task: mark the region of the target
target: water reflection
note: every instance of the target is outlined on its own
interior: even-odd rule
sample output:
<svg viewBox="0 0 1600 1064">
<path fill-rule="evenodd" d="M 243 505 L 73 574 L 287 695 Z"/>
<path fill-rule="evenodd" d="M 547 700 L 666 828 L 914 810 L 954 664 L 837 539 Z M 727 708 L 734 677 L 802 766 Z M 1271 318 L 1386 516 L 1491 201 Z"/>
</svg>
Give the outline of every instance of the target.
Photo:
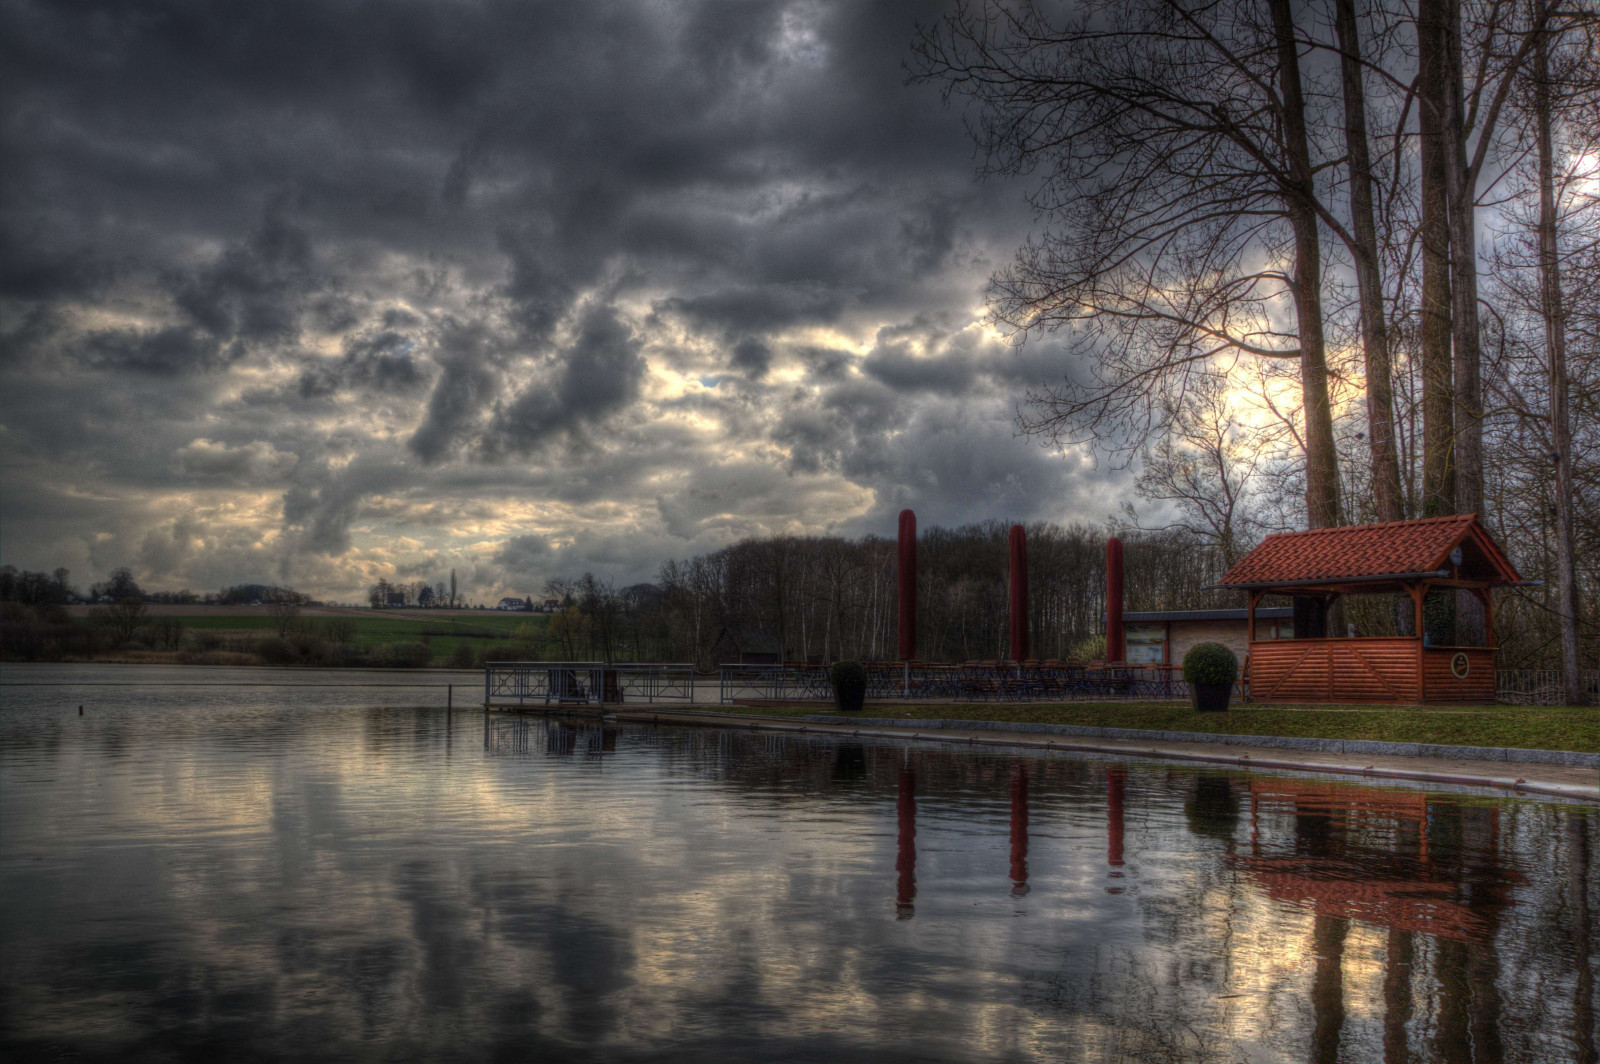
<svg viewBox="0 0 1600 1064">
<path fill-rule="evenodd" d="M 906 763 L 900 768 L 897 779 L 896 812 L 897 816 L 896 883 L 896 919 L 907 920 L 914 916 L 916 891 L 916 822 L 915 771 L 909 766 L 909 751 Z"/>
<path fill-rule="evenodd" d="M 183 698 L 83 720 L 5 693 L 0 708 L 0 1049 L 9 1055 L 212 1059 L 237 1056 L 624 1059 L 1580 1060 L 1595 1062 L 1594 810 L 1169 765 L 980 755 L 958 750 L 693 729 L 637 728 L 427 709 L 200 703 Z"/>
<path fill-rule="evenodd" d="M 1028 776 L 1026 764 L 1019 763 L 1012 769 L 1010 785 L 1010 878 L 1012 885 L 1011 892 L 1014 897 L 1023 897 L 1029 892 L 1027 863 L 1028 841 Z"/>
</svg>

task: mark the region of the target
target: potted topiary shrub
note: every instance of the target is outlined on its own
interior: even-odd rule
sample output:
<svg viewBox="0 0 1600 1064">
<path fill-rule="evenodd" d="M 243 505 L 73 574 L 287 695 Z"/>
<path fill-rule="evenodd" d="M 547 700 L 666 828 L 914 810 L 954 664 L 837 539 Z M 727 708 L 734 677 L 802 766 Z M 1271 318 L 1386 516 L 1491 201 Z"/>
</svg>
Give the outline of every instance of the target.
<svg viewBox="0 0 1600 1064">
<path fill-rule="evenodd" d="M 860 661 L 844 660 L 831 665 L 830 675 L 837 709 L 841 711 L 860 711 L 863 707 L 864 699 L 867 686 L 867 671 Z"/>
<path fill-rule="evenodd" d="M 1203 642 L 1192 647 L 1185 656 L 1183 664 L 1183 677 L 1192 687 L 1194 708 L 1201 712 L 1219 712 L 1228 710 L 1233 687 L 1239 676 L 1238 660 L 1233 651 L 1221 643 Z"/>
</svg>

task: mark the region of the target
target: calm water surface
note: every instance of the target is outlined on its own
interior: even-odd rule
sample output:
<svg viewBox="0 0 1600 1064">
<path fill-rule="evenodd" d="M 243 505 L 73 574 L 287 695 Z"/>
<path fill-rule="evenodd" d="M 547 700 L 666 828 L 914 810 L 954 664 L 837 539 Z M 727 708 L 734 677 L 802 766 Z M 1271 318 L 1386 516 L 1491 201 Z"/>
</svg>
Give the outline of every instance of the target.
<svg viewBox="0 0 1600 1064">
<path fill-rule="evenodd" d="M 32 686 L 90 681 L 445 682 L 439 675 L 8 666 L 0 677 L 0 1049 L 10 1059 L 235 1060 L 239 1059 L 1380 1061 L 1595 1061 L 1599 831 L 1594 808 L 1141 762 L 965 753 L 948 747 L 843 742 L 694 729 L 579 726 L 445 709 L 440 689 Z"/>
</svg>

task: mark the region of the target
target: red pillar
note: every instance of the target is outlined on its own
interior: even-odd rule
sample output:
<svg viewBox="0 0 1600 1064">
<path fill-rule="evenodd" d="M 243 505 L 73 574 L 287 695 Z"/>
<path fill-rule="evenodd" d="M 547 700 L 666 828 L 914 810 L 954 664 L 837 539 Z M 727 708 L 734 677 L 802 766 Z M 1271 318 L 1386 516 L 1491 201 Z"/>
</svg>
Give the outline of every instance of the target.
<svg viewBox="0 0 1600 1064">
<path fill-rule="evenodd" d="M 916 850 L 915 849 L 916 821 L 915 782 L 914 771 L 908 766 L 902 766 L 898 775 L 897 798 L 897 824 L 898 828 L 896 868 L 897 874 L 896 909 L 897 919 L 911 919 L 914 915 Z"/>
<path fill-rule="evenodd" d="M 906 509 L 899 514 L 897 579 L 898 585 L 898 656 L 901 661 L 912 661 L 917 655 L 917 600 L 916 567 L 917 532 L 914 511 Z"/>
<path fill-rule="evenodd" d="M 1010 658 L 1016 662 L 1029 658 L 1028 619 L 1028 586 L 1025 530 L 1021 524 L 1011 526 L 1009 537 L 1010 569 L 1009 625 L 1010 637 Z"/>
<path fill-rule="evenodd" d="M 1119 869 L 1124 863 L 1124 805 L 1126 770 L 1120 767 L 1110 767 L 1107 771 L 1108 837 L 1108 865 Z"/>
<path fill-rule="evenodd" d="M 1123 549 L 1120 539 L 1113 537 L 1108 540 L 1106 551 L 1107 582 L 1106 587 L 1106 661 L 1111 662 L 1121 662 L 1126 660 L 1125 637 L 1122 617 L 1124 596 Z"/>
<path fill-rule="evenodd" d="M 1027 881 L 1028 819 L 1028 779 L 1026 766 L 1018 764 L 1013 771 L 1010 782 L 1010 844 L 1010 876 L 1013 896 L 1020 897 L 1027 894 L 1029 890 Z"/>
</svg>

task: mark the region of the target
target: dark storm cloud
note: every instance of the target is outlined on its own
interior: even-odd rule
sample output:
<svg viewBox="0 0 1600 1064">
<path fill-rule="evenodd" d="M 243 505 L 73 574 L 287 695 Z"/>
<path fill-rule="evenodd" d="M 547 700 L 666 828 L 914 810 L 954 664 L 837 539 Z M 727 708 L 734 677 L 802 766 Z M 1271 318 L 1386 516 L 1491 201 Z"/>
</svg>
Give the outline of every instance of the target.
<svg viewBox="0 0 1600 1064">
<path fill-rule="evenodd" d="M 161 329 L 138 329 L 97 331 L 88 334 L 77 348 L 80 358 L 95 368 L 111 367 L 162 374 L 176 374 L 220 368 L 243 353 L 238 347 L 226 348 L 214 335 L 189 326 L 173 326 Z"/>
<path fill-rule="evenodd" d="M 598 305 L 586 312 L 572 344 L 556 353 L 552 366 L 510 403 L 497 410 L 483 437 L 483 452 L 492 456 L 529 453 L 550 441 L 597 422 L 636 399 L 646 365 L 639 354 L 640 342 L 610 306 Z"/>
<path fill-rule="evenodd" d="M 481 323 L 462 324 L 448 322 L 435 357 L 443 371 L 429 399 L 424 420 L 409 441 L 411 449 L 425 461 L 432 462 L 447 456 L 467 434 L 499 390 L 500 375 L 497 363 L 502 353 L 499 343 Z"/>
<path fill-rule="evenodd" d="M 344 358 L 338 362 L 320 361 L 304 370 L 299 378 L 298 387 L 302 398 L 315 398 L 333 394 L 345 386 L 376 391 L 411 392 L 424 385 L 426 376 L 417 356 L 418 339 L 406 333 L 387 330 L 375 335 L 346 337 Z"/>
<path fill-rule="evenodd" d="M 771 366 L 773 355 L 771 348 L 761 340 L 753 337 L 747 337 L 734 346 L 731 362 L 733 368 L 741 371 L 754 381 L 765 377 Z"/>
<path fill-rule="evenodd" d="M 295 533 L 295 548 L 312 554 L 340 555 L 350 548 L 349 530 L 370 495 L 404 485 L 411 479 L 405 466 L 379 460 L 363 460 L 338 470 L 325 468 L 311 470 L 283 496 L 283 523 L 286 530 Z"/>
<path fill-rule="evenodd" d="M 940 3 L 328 3 L 304 0 L 224 8 L 180 3 L 51 5 L 0 0 L 0 439 L 12 461 L 5 498 L 7 560 L 40 568 L 65 541 L 84 559 L 124 555 L 179 581 L 273 556 L 348 591 L 383 569 L 438 559 L 489 579 L 542 564 L 649 575 L 665 554 L 713 547 L 732 536 L 876 521 L 890 500 L 949 490 L 949 513 L 981 518 L 1010 465 L 1043 513 L 1077 469 L 1009 437 L 1008 416 L 1021 387 L 1060 375 L 1046 356 L 1015 356 L 969 329 L 987 274 L 1027 230 L 1018 190 L 972 182 L 972 154 L 959 122 L 927 87 L 906 88 L 902 63 L 916 22 Z M 22 494 L 65 481 L 96 504 L 29 510 L 24 535 L 12 535 Z M 182 520 L 199 507 L 234 531 L 197 536 Z"/>
</svg>

